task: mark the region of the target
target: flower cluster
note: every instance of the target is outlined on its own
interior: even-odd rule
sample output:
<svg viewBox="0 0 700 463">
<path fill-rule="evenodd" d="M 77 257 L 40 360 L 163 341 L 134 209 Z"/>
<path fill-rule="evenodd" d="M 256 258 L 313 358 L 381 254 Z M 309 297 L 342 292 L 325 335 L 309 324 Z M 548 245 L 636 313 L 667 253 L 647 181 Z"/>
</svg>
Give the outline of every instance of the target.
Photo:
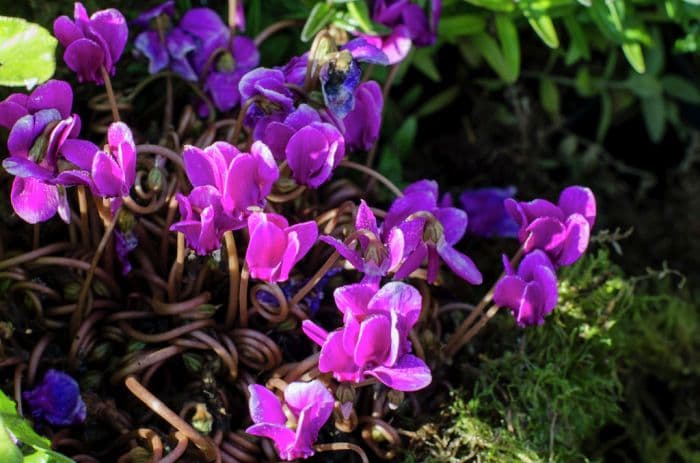
<svg viewBox="0 0 700 463">
<path fill-rule="evenodd" d="M 244 36 L 237 35 L 224 23 L 216 12 L 208 8 L 195 8 L 186 12 L 176 26 L 170 26 L 175 13 L 173 2 L 169 1 L 140 15 L 134 23 L 139 26 L 148 26 L 151 22 L 155 22 L 155 30 L 150 29 L 140 33 L 136 38 L 134 44 L 135 48 L 149 60 L 149 73 L 155 73 L 168 68 L 185 79 L 195 82 L 202 81 L 204 90 L 210 95 L 215 106 L 221 111 L 231 110 L 239 104 L 240 100 L 238 85 L 243 75 L 259 64 L 259 53 L 253 40 Z M 241 2 L 237 2 L 239 7 L 236 14 L 237 24 L 241 29 L 245 29 L 245 19 Z"/>
<path fill-rule="evenodd" d="M 504 256 L 505 276 L 495 285 L 494 300 L 498 305 L 510 308 L 513 312 L 517 322 L 520 326 L 542 324 L 546 315 L 552 311 L 557 301 L 556 267 L 572 265 L 579 259 L 588 247 L 591 230 L 595 222 L 596 214 L 596 200 L 590 189 L 578 186 L 572 186 L 563 190 L 556 205 L 546 200 L 538 199 L 528 202 L 518 202 L 509 198 L 504 203 L 507 210 L 519 226 L 518 237 L 526 254 L 516 272 Z"/>
<path fill-rule="evenodd" d="M 74 20 L 64 16 L 57 18 L 53 25 L 54 33 L 61 44 L 65 47 L 64 60 L 69 68 L 75 72 L 80 82 L 93 82 L 101 85 L 104 81 L 103 71 L 113 76 L 116 71 L 116 64 L 123 52 L 128 38 L 128 28 L 124 16 L 117 10 L 113 8 L 98 11 L 89 17 L 85 8 L 82 3 L 76 1 L 74 9 Z"/>
<path fill-rule="evenodd" d="M 250 416 L 254 424 L 245 431 L 253 435 L 270 438 L 274 443 L 280 457 L 284 460 L 294 460 L 298 458 L 306 458 L 314 454 L 313 446 L 320 430 L 332 413 L 334 404 L 334 398 L 325 386 L 318 379 L 307 383 L 296 382 L 288 385 L 284 391 L 284 402 L 282 403 L 271 391 L 260 385 L 255 384 L 248 387 Z"/>
<path fill-rule="evenodd" d="M 65 187 L 81 184 L 88 186 L 97 197 L 119 197 L 127 195 L 134 182 L 136 165 L 136 151 L 130 129 L 124 123 L 113 123 L 108 130 L 108 142 L 102 150 L 89 141 L 78 139 L 81 126 L 79 115 L 71 114 L 73 95 L 69 84 L 63 81 L 51 80 L 37 87 L 30 95 L 13 94 L 0 103 L 0 125 L 10 129 L 7 145 L 10 156 L 3 160 L 5 170 L 15 176 L 11 192 L 11 203 L 16 213 L 26 222 L 35 223 L 46 221 L 57 213 L 66 222 L 71 221 Z"/>
<path fill-rule="evenodd" d="M 431 373 L 424 361 L 411 354 L 411 344 L 408 338 L 409 332 L 417 322 L 421 311 L 421 296 L 413 286 L 399 282 L 391 282 L 379 289 L 373 284 L 362 283 L 338 288 L 334 294 L 336 305 L 343 315 L 344 327 L 329 333 L 309 319 L 303 322 L 303 330 L 310 339 L 321 346 L 319 368 L 320 372 L 332 372 L 337 381 L 361 382 L 369 375 L 391 388 L 402 391 L 414 391 L 427 387 L 431 381 Z"/>
</svg>

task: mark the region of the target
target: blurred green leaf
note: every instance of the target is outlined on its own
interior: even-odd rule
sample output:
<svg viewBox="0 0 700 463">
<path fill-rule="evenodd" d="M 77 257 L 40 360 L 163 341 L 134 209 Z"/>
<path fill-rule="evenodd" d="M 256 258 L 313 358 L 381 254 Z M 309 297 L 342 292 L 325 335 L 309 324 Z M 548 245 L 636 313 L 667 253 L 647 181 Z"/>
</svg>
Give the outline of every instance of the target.
<svg viewBox="0 0 700 463">
<path fill-rule="evenodd" d="M 693 104 L 700 104 L 700 91 L 697 86 L 680 76 L 675 74 L 668 74 L 662 77 L 661 81 L 664 91 L 669 95 L 681 101 Z"/>
<path fill-rule="evenodd" d="M 438 31 L 440 36 L 449 39 L 457 37 L 476 34 L 484 31 L 486 26 L 486 22 L 483 15 L 461 14 L 463 15 L 445 17 L 439 22 Z"/>
<path fill-rule="evenodd" d="M 3 424 L 2 416 L 0 418 L 0 461 L 10 463 L 21 463 L 23 458 L 21 452 L 14 443 L 11 437 Z"/>
<path fill-rule="evenodd" d="M 528 21 L 532 28 L 547 46 L 551 48 L 559 48 L 559 39 L 551 17 L 544 15 L 529 17 Z"/>
<path fill-rule="evenodd" d="M 334 15 L 334 10 L 331 4 L 320 2 L 314 5 L 302 30 L 301 39 L 303 42 L 307 42 L 313 38 L 318 32 L 330 22 Z"/>
<path fill-rule="evenodd" d="M 560 112 L 560 94 L 558 88 L 551 79 L 545 77 L 545 78 L 540 79 L 540 89 L 539 87 L 540 100 L 542 107 L 553 117 L 557 117 Z"/>
<path fill-rule="evenodd" d="M 13 86 L 24 86 L 29 89 L 40 83 L 44 82 L 53 76 L 55 69 L 55 52 L 57 41 L 46 29 L 36 24 L 31 23 L 19 18 L 0 16 L 0 85 Z"/>
<path fill-rule="evenodd" d="M 644 57 L 641 45 L 634 43 L 627 43 L 622 45 L 622 49 L 625 56 L 627 60 L 636 72 L 640 74 L 644 73 L 646 69 L 645 64 Z"/>
<path fill-rule="evenodd" d="M 452 103 L 459 94 L 460 88 L 457 84 L 441 92 L 434 96 L 421 106 L 420 106 L 414 117 L 424 117 L 437 112 Z"/>
<path fill-rule="evenodd" d="M 643 118 L 650 138 L 653 142 L 657 143 L 662 140 L 665 129 L 665 118 L 664 101 L 662 96 L 653 96 L 655 97 L 643 98 L 640 100 Z"/>
<path fill-rule="evenodd" d="M 603 92 L 601 95 L 601 113 L 596 132 L 596 139 L 600 144 L 605 137 L 608 131 L 612 121 L 613 111 L 613 106 L 612 99 L 609 93 Z"/>
<path fill-rule="evenodd" d="M 392 146 L 400 159 L 405 159 L 411 152 L 414 146 L 417 130 L 417 118 L 412 116 L 405 119 L 405 120 L 392 139 Z"/>
<path fill-rule="evenodd" d="M 656 97 L 662 95 L 662 86 L 660 80 L 654 76 L 650 74 L 638 75 L 640 74 L 632 74 L 629 79 L 625 83 L 625 85 L 628 89 L 641 98 Z"/>
<path fill-rule="evenodd" d="M 375 33 L 373 25 L 367 5 L 364 0 L 356 0 L 346 4 L 347 9 L 351 17 L 355 20 L 362 31 L 366 33 Z"/>
<path fill-rule="evenodd" d="M 493 11 L 504 12 L 510 12 L 515 9 L 514 0 L 466 0 L 466 2 L 476 6 L 486 8 Z"/>
<path fill-rule="evenodd" d="M 563 17 L 564 24 L 571 39 L 571 43 L 565 59 L 567 65 L 572 65 L 582 58 L 587 60 L 590 59 L 590 50 L 586 36 L 577 19 L 572 15 L 567 15 Z"/>
</svg>

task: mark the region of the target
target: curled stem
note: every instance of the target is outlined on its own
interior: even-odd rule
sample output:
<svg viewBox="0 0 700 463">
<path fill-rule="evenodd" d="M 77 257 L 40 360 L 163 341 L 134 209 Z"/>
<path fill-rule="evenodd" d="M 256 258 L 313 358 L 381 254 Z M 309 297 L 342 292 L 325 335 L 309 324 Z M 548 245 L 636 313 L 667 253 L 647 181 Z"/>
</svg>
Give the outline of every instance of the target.
<svg viewBox="0 0 700 463">
<path fill-rule="evenodd" d="M 352 451 L 356 453 L 360 458 L 363 463 L 369 463 L 368 457 L 362 448 L 354 444 L 346 442 L 333 442 L 335 443 L 322 444 L 318 444 L 314 446 L 314 450 L 320 453 L 322 452 L 335 451 Z"/>
<path fill-rule="evenodd" d="M 286 28 L 290 27 L 294 27 L 300 25 L 300 21 L 296 20 L 281 20 L 270 25 L 264 29 L 255 37 L 254 42 L 257 47 L 258 47 L 268 38 L 277 32 Z"/>
<path fill-rule="evenodd" d="M 324 264 L 304 286 L 295 294 L 290 302 L 290 306 L 296 306 L 314 287 L 320 280 L 333 266 L 341 255 L 336 251 L 333 253 Z"/>
<path fill-rule="evenodd" d="M 395 195 L 398 197 L 403 197 L 404 195 L 402 191 L 392 182 L 387 178 L 378 172 L 371 168 L 361 164 L 351 161 L 345 159 L 341 161 L 340 166 L 350 168 L 361 172 L 371 176 L 380 182 Z"/>
</svg>

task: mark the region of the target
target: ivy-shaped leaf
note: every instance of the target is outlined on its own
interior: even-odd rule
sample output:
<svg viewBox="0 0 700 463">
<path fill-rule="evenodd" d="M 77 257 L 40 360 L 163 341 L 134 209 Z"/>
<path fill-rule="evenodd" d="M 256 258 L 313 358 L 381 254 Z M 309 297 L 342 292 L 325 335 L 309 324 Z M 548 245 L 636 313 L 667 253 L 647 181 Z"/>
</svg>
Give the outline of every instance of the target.
<svg viewBox="0 0 700 463">
<path fill-rule="evenodd" d="M 24 86 L 30 89 L 40 83 L 44 82 L 53 76 L 55 69 L 55 53 L 57 41 L 46 29 L 36 24 L 28 22 L 20 18 L 0 16 L 0 85 L 13 86 Z"/>
</svg>

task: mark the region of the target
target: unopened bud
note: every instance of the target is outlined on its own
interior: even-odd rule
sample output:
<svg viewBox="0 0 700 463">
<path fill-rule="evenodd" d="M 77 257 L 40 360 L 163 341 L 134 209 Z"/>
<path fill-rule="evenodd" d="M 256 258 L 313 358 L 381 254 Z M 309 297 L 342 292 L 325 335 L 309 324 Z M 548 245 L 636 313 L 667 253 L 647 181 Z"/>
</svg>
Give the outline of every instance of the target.
<svg viewBox="0 0 700 463">
<path fill-rule="evenodd" d="M 101 281 L 99 279 L 95 279 L 92 284 L 92 288 L 95 294 L 104 298 L 108 298 L 110 296 L 110 292 L 106 285 Z"/>
<path fill-rule="evenodd" d="M 346 383 L 341 383 L 336 390 L 335 396 L 342 405 L 348 402 L 354 402 L 356 394 L 355 388 L 350 385 Z"/>
<path fill-rule="evenodd" d="M 165 176 L 162 170 L 157 167 L 153 167 L 155 168 L 150 169 L 146 181 L 147 185 L 149 189 L 156 191 L 161 191 L 164 183 Z"/>
<path fill-rule="evenodd" d="M 78 300 L 81 289 L 82 284 L 75 282 L 71 282 L 66 284 L 63 288 L 63 295 L 65 300 L 71 302 L 75 302 Z"/>
<path fill-rule="evenodd" d="M 209 434 L 211 432 L 213 425 L 213 417 L 208 411 L 205 404 L 201 403 L 197 403 L 195 413 L 192 418 L 191 423 L 194 428 L 199 431 L 205 434 Z"/>
<path fill-rule="evenodd" d="M 132 463 L 148 463 L 151 459 L 151 453 L 146 449 L 142 447 L 133 447 L 129 452 L 129 456 Z"/>
<path fill-rule="evenodd" d="M 182 355 L 182 358 L 185 366 L 188 371 L 194 374 L 198 374 L 201 370 L 203 362 L 203 359 L 201 355 L 193 353 L 186 353 Z"/>
</svg>

